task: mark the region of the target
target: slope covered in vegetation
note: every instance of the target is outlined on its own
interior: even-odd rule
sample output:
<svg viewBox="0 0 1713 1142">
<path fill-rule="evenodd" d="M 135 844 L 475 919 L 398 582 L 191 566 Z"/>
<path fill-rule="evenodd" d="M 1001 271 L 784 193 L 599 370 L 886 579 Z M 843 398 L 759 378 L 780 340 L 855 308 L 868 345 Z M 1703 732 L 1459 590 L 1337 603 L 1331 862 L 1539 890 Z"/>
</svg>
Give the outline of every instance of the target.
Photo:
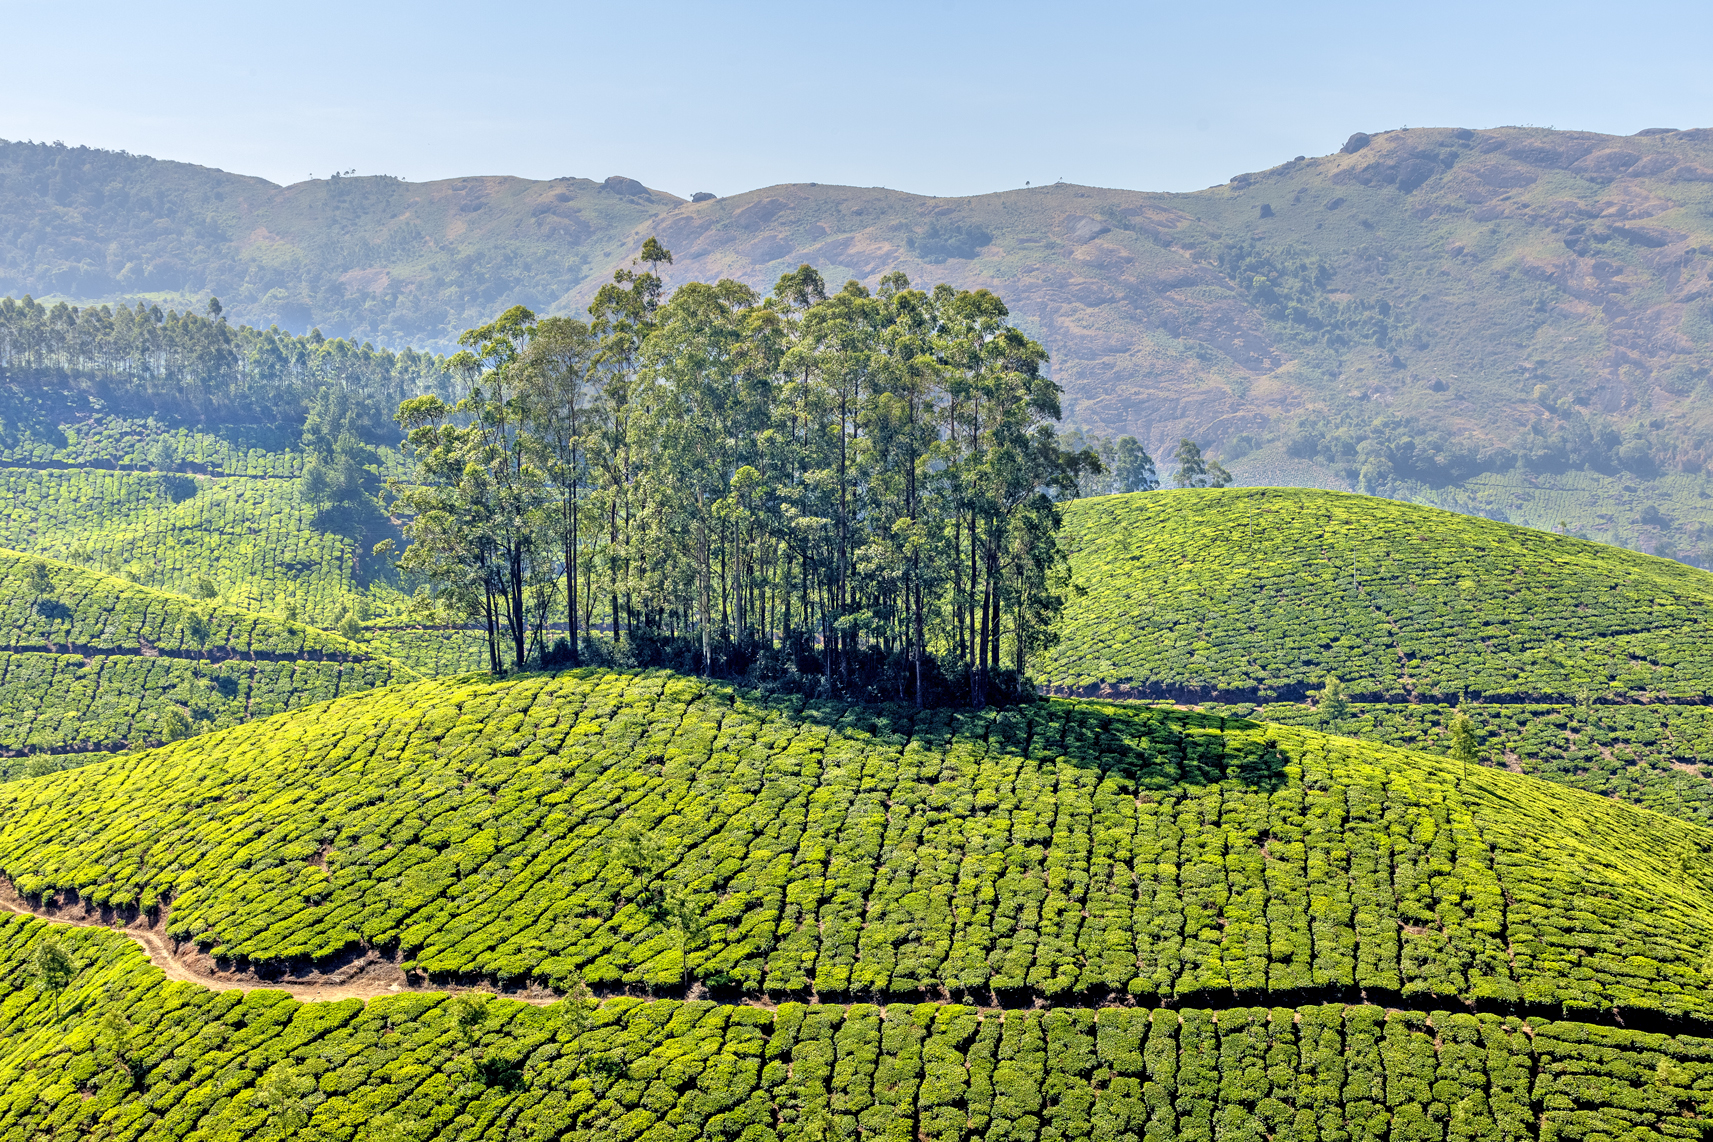
<svg viewBox="0 0 1713 1142">
<path fill-rule="evenodd" d="M 410 669 L 334 634 L 203 600 L 195 600 L 37 557 L 0 549 L 0 750 L 10 754 L 66 754 L 158 743 L 417 676 Z M 0 772 L 16 775 L 74 759 L 16 758 L 0 763 Z"/>
<path fill-rule="evenodd" d="M 1713 575 L 1675 562 L 1590 542 L 1384 499 L 1309 490 L 1224 488 L 1086 499 L 1066 508 L 1066 535 L 1076 579 L 1086 591 L 1068 599 L 1059 643 L 1039 674 L 1056 691 L 1210 703 L 1225 712 L 1307 724 L 1419 748 L 1448 750 L 1450 721 L 1461 700 L 1476 722 L 1483 759 L 1713 823 L 1713 792 L 1698 769 L 1713 758 Z M 1347 690 L 1348 710 L 1308 705 L 1333 675 Z"/>
<path fill-rule="evenodd" d="M 300 1003 L 277 992 L 217 993 L 163 979 L 122 936 L 0 917 L 0 1139 L 289 1137 L 312 1140 L 722 1138 L 764 1142 L 872 1137 L 950 1142 L 1182 1139 L 1417 1140 L 1699 1137 L 1713 1107 L 1713 1039 L 1447 1009 L 1426 1012 L 1353 1004 L 1205 1008 L 985 1009 L 954 1003 L 729 1005 L 627 998 L 536 1007 L 501 998 L 413 994 L 362 1002 Z M 43 990 L 24 965 L 49 940 L 69 954 L 64 984 Z"/>
<path fill-rule="evenodd" d="M 1709 952 L 1713 833 L 1526 777 L 1303 731 L 1139 707 L 1057 701 L 976 713 L 857 707 L 757 697 L 680 676 L 583 671 L 494 683 L 436 682 L 386 688 L 132 757 L 0 788 L 0 870 L 26 898 L 64 897 L 161 918 L 167 932 L 264 973 L 381 950 L 413 977 L 671 988 L 690 980 L 744 994 L 895 999 L 946 994 L 984 1004 L 1003 996 L 1199 1005 L 1364 997 L 1423 1008 L 1480 1002 L 1568 1012 L 1713 1018 L 1713 992 L 1703 974 Z"/>
<path fill-rule="evenodd" d="M 1684 473 L 1699 485 L 1713 448 L 1704 388 L 1713 366 L 1713 311 L 1709 311 L 1713 133 L 1705 129 L 1618 136 L 1527 128 L 1420 128 L 1354 136 L 1335 153 L 1295 158 L 1193 194 L 1058 185 L 943 200 L 883 188 L 786 184 L 694 203 L 628 180 L 467 178 L 417 185 L 382 177 L 323 179 L 283 187 L 225 172 L 84 148 L 0 143 L 0 292 L 81 300 L 148 299 L 195 309 L 213 292 L 240 321 L 402 344 L 449 346 L 459 330 L 489 321 L 512 300 L 544 313 L 577 313 L 651 233 L 678 252 L 672 280 L 733 278 L 761 289 L 803 261 L 871 285 L 890 272 L 1004 294 L 1026 331 L 1050 349 L 1071 422 L 1109 434 L 1134 433 L 1158 456 L 1184 435 L 1213 445 L 1248 483 L 1312 461 L 1312 476 L 1409 496 L 1487 476 L 1500 481 L 1468 502 L 1529 519 L 1531 497 L 1584 474 L 1621 477 L 1567 498 L 1570 524 L 1703 556 L 1713 505 L 1669 485 Z M 1651 506 L 1672 518 L 1664 527 L 1637 518 Z"/>
</svg>

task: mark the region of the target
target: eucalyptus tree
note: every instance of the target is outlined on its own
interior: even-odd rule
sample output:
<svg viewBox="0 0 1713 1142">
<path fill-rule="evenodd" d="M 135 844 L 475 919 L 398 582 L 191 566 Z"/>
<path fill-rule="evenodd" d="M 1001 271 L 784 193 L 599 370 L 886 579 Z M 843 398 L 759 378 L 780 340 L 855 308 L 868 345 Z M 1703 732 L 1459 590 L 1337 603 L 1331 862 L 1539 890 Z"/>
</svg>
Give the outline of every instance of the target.
<svg viewBox="0 0 1713 1142">
<path fill-rule="evenodd" d="M 406 516 L 409 545 L 399 565 L 440 583 L 444 600 L 485 622 L 491 670 L 502 671 L 501 643 L 510 641 L 514 668 L 524 667 L 532 627 L 539 638 L 540 614 L 533 621 L 525 591 L 540 578 L 542 510 L 550 501 L 538 437 L 531 430 L 528 386 L 520 359 L 537 329 L 533 313 L 516 305 L 491 324 L 464 332 L 459 342 L 466 347 L 448 365 L 466 383 L 466 395 L 453 407 L 430 395 L 402 403 L 398 417 L 416 461 L 416 479 L 410 484 L 395 483 L 395 510 Z"/>
<path fill-rule="evenodd" d="M 706 672 L 816 675 L 825 694 L 876 686 L 925 704 L 933 677 L 967 677 L 966 699 L 981 704 L 1007 652 L 1020 676 L 1030 653 L 1048 644 L 1068 580 L 1054 499 L 1100 465 L 1092 452 L 1063 449 L 1053 431 L 1060 391 L 1046 374 L 1046 351 L 1011 325 L 1005 305 L 989 291 L 916 290 L 902 274 L 888 274 L 873 292 L 853 281 L 833 293 L 807 264 L 781 276 L 768 298 L 737 282 L 688 283 L 666 298 L 657 273 L 622 269 L 595 296 L 588 324 L 565 317 L 538 321 L 521 306 L 466 334 L 451 366 L 468 390 L 454 407 L 428 396 L 401 405 L 418 476 L 397 492 L 414 541 L 400 565 L 431 577 L 440 596 L 485 617 L 496 671 L 502 633 L 518 666 L 529 660 L 525 628 L 539 640 L 552 608 L 564 607 L 573 655 L 586 646 L 596 601 L 608 608 L 615 647 L 628 645 L 638 661 L 671 661 Z M 651 240 L 644 259 L 657 270 L 671 254 Z"/>
<path fill-rule="evenodd" d="M 465 349 L 450 359 L 450 368 L 469 378 L 468 394 L 459 405 L 467 415 L 466 454 L 468 466 L 479 469 L 479 488 L 486 492 L 485 526 L 495 558 L 496 584 L 503 605 L 497 609 L 504 619 L 518 669 L 524 665 L 530 624 L 524 596 L 539 552 L 540 513 L 548 498 L 537 438 L 531 431 L 528 389 L 520 359 L 536 330 L 535 315 L 524 306 L 513 306 L 491 324 L 466 331 L 458 341 Z"/>
<path fill-rule="evenodd" d="M 728 492 L 738 471 L 742 437 L 753 438 L 759 413 L 748 403 L 742 377 L 743 313 L 759 300 L 753 291 L 737 282 L 723 281 L 715 285 L 694 282 L 679 289 L 659 313 L 643 356 L 646 398 L 635 423 L 650 452 L 647 474 L 661 527 L 661 560 L 673 555 L 693 568 L 694 602 L 704 672 L 712 671 L 716 549 L 722 553 L 718 582 L 722 600 L 728 596 L 724 553 L 732 548 L 722 535 L 730 519 Z M 722 636 L 731 634 L 722 622 Z"/>
<path fill-rule="evenodd" d="M 573 666 L 579 662 L 579 609 L 578 576 L 581 553 L 579 526 L 588 476 L 587 435 L 592 430 L 598 389 L 594 374 L 598 343 L 588 324 L 566 317 L 550 317 L 538 322 L 520 361 L 523 406 L 528 425 L 538 442 L 549 487 L 558 494 L 558 511 L 552 526 L 562 558 L 570 661 Z"/>
<path fill-rule="evenodd" d="M 598 291 L 589 309 L 598 346 L 594 359 L 600 398 L 595 404 L 594 431 L 589 435 L 591 463 L 598 480 L 597 494 L 606 515 L 608 529 L 606 555 L 612 616 L 611 632 L 616 641 L 621 635 L 621 598 L 634 635 L 634 560 L 643 553 L 632 544 L 633 521 L 646 511 L 647 501 L 634 493 L 632 439 L 629 426 L 633 412 L 631 400 L 644 343 L 655 324 L 655 314 L 661 304 L 662 282 L 656 274 L 620 268 Z"/>
</svg>

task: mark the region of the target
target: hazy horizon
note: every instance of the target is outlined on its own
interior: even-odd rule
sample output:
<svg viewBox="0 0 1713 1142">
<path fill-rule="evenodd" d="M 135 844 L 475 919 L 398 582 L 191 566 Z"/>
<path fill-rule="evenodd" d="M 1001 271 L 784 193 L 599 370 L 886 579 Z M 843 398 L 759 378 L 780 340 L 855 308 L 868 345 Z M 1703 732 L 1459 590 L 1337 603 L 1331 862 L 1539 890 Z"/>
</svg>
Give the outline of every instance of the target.
<svg viewBox="0 0 1713 1142">
<path fill-rule="evenodd" d="M 1048 10 L 1018 5 L 869 6 L 859 11 L 751 4 L 738 13 L 681 3 L 652 8 L 644 21 L 616 8 L 520 4 L 481 25 L 450 5 L 298 6 L 287 21 L 270 13 L 191 4 L 166 22 L 146 10 L 111 8 L 69 30 L 60 9 L 0 0 L 14 49 L 0 84 L 0 137 L 121 150 L 263 177 L 282 186 L 347 170 L 424 181 L 494 172 L 535 179 L 622 174 L 683 197 L 810 181 L 956 197 L 1056 181 L 1138 190 L 1193 191 L 1301 154 L 1328 154 L 1353 132 L 1412 126 L 1550 126 L 1612 133 L 1713 124 L 1713 83 L 1698 58 L 1713 12 L 1677 2 L 1641 6 L 1617 27 L 1591 4 L 1508 11 L 1466 4 L 1436 10 L 1432 18 L 1341 3 L 1285 12 L 1251 3 L 1220 10 L 1091 4 Z"/>
</svg>

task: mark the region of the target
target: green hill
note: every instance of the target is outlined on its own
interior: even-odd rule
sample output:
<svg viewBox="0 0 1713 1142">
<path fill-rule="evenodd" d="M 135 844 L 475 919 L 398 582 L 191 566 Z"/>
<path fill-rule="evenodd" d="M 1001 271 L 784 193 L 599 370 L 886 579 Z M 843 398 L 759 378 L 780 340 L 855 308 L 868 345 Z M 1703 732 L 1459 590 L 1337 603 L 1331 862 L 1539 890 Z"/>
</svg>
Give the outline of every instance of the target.
<svg viewBox="0 0 1713 1142">
<path fill-rule="evenodd" d="M 1062 184 L 945 200 L 878 188 L 783 184 L 696 204 L 627 180 L 471 178 L 416 185 L 382 177 L 324 179 L 287 186 L 184 164 L 79 148 L 0 143 L 0 291 L 84 301 L 142 297 L 196 309 L 213 292 L 238 320 L 388 342 L 442 345 L 518 300 L 542 312 L 573 312 L 654 233 L 675 251 L 668 284 L 730 276 L 764 288 L 802 261 L 870 283 L 897 269 L 917 282 L 994 289 L 1052 354 L 1070 422 L 1106 433 L 1133 432 L 1158 456 L 1186 435 L 1211 445 L 1245 482 L 1362 487 L 1548 527 L 1559 520 L 1631 546 L 1701 557 L 1713 510 L 1702 496 L 1713 433 L 1702 396 L 1712 369 L 1713 133 L 1703 128 L 1626 137 L 1526 128 L 1416 128 L 1355 137 L 1336 153 L 1292 160 L 1197 193 L 1155 193 Z"/>
<path fill-rule="evenodd" d="M 1514 1138 L 1700 1136 L 1712 1074 L 1713 832 L 1530 778 L 1319 733 L 1181 711 L 1059 700 L 973 714 L 769 700 L 683 676 L 582 671 L 496 683 L 444 680 L 376 690 L 131 757 L 0 787 L 0 866 L 23 908 L 107 917 L 183 941 L 178 960 L 254 981 L 301 979 L 358 959 L 394 974 L 400 994 L 334 1003 L 168 982 L 123 935 L 15 917 L 0 923 L 0 1137 L 195 1138 L 269 1132 L 303 1138 L 936 1138 Z M 592 987 L 607 998 L 544 1003 L 421 990 L 436 983 Z"/>
<path fill-rule="evenodd" d="M 57 933 L 77 972 L 63 992 L 39 992 L 19 967 L 51 931 L 41 923 L 0 920 L 0 1077 L 9 1096 L 0 1123 L 5 1138 L 108 1138 L 488 1139 L 727 1138 L 758 1142 L 864 1137 L 1001 1142 L 1190 1140 L 1698 1138 L 1712 1110 L 1713 1039 L 1445 1009 L 1427 1013 L 1365 1005 L 1010 1010 L 946 1003 L 729 1005 L 634 998 L 539 1007 L 502 999 L 418 995 L 304 1004 L 272 991 L 214 993 L 164 980 L 125 939 L 88 930 Z"/>
<path fill-rule="evenodd" d="M 0 770 L 13 777 L 82 760 L 85 752 L 123 749 L 232 725 L 341 695 L 417 677 L 412 670 L 333 634 L 207 601 L 198 601 L 29 555 L 0 549 L 0 704 L 0 750 L 12 760 L 0 760 Z"/>
<path fill-rule="evenodd" d="M 445 681 L 386 688 L 132 757 L 0 788 L 0 869 L 22 894 L 158 914 L 167 933 L 269 975 L 381 949 L 414 977 L 660 988 L 689 979 L 750 994 L 909 997 L 929 992 L 984 1001 L 1007 994 L 1184 1002 L 1359 992 L 1424 1005 L 1486 1001 L 1713 1018 L 1713 994 L 1700 973 L 1713 944 L 1704 830 L 1530 778 L 1286 727 L 1122 706 L 1052 702 L 983 713 L 874 709 L 756 697 L 680 676 L 583 671 L 497 683 Z"/>
<path fill-rule="evenodd" d="M 1054 692 L 1205 703 L 1273 721 L 1308 722 L 1395 744 L 1445 751 L 1453 707 L 1466 700 L 1483 737 L 1483 759 L 1713 823 L 1713 795 L 1700 770 L 1713 757 L 1713 575 L 1674 562 L 1604 545 L 1399 502 L 1333 492 L 1276 489 L 1162 491 L 1079 501 L 1066 509 L 1066 533 L 1076 579 L 1086 592 L 1068 600 L 1060 642 L 1040 672 Z M 1335 726 L 1307 705 L 1331 674 L 1342 680 L 1352 705 Z"/>
</svg>

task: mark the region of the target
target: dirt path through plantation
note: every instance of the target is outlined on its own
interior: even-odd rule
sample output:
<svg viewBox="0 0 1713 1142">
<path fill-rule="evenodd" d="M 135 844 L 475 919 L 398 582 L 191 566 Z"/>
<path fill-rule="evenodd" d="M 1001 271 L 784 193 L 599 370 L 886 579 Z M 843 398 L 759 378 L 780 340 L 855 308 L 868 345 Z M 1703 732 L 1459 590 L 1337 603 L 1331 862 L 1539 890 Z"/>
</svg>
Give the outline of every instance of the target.
<svg viewBox="0 0 1713 1142">
<path fill-rule="evenodd" d="M 181 955 L 161 931 L 143 926 L 116 927 L 95 917 L 60 914 L 31 908 L 7 884 L 0 887 L 0 910 L 69 926 L 100 928 L 128 938 L 139 946 L 151 963 L 170 980 L 195 984 L 213 991 L 280 990 L 302 1001 L 366 1000 L 409 992 L 436 993 L 482 992 L 496 995 L 495 989 L 444 985 L 414 988 L 397 966 L 373 954 L 334 972 L 309 978 L 266 979 L 249 972 L 218 970 L 209 958 L 199 953 Z M 556 1002 L 559 996 L 532 990 L 528 992 L 497 992 L 502 997 L 540 1006 Z"/>
</svg>

